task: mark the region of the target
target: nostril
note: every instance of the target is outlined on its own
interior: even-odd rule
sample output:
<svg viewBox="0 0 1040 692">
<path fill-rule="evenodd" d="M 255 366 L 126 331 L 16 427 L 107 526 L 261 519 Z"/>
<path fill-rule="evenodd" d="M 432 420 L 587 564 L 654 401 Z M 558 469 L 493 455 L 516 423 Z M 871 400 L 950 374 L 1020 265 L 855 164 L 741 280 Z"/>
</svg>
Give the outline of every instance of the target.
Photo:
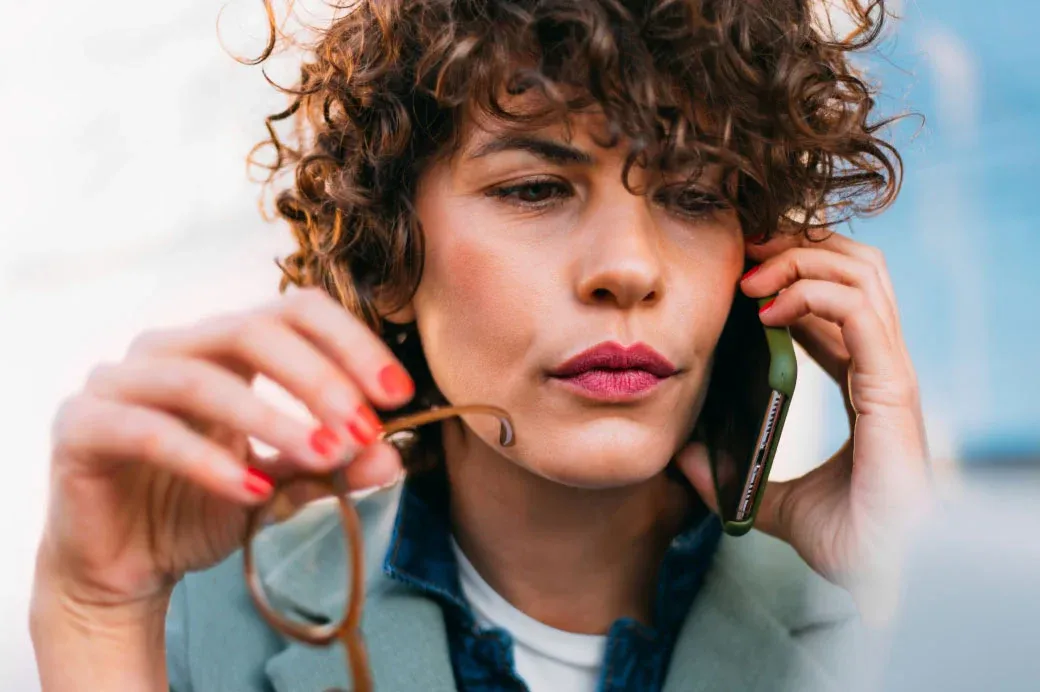
<svg viewBox="0 0 1040 692">
<path fill-rule="evenodd" d="M 596 288 L 592 293 L 593 298 L 599 301 L 605 300 L 610 298 L 611 293 L 608 289 L 602 288 Z"/>
</svg>

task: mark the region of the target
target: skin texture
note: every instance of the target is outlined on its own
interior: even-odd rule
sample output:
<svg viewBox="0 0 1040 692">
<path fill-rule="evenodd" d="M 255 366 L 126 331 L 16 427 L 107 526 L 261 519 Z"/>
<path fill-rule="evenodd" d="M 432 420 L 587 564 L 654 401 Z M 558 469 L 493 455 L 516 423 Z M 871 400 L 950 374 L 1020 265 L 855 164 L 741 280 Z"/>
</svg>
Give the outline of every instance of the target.
<svg viewBox="0 0 1040 692">
<path fill-rule="evenodd" d="M 706 390 L 714 349 L 728 314 L 744 261 L 744 238 L 734 211 L 667 204 L 659 193 L 667 181 L 638 170 L 629 180 L 643 195 L 626 190 L 621 179 L 625 147 L 598 147 L 593 136 L 602 136 L 602 118 L 592 114 L 572 118 L 570 141 L 562 124 L 522 133 L 525 138 L 567 146 L 586 156 L 587 162 L 559 162 L 516 147 L 482 155 L 487 145 L 516 134 L 499 127 L 471 127 L 458 154 L 434 166 L 423 178 L 416 199 L 427 251 L 423 278 L 410 308 L 396 319 L 416 320 L 432 375 L 448 402 L 489 402 L 509 410 L 519 431 L 515 448 L 498 448 L 494 423 L 476 418 L 448 429 L 445 445 L 458 541 L 487 580 L 509 600 L 540 620 L 571 631 L 603 633 L 621 614 L 648 620 L 646 601 L 659 560 L 689 507 L 690 497 L 662 473 L 690 432 Z M 647 344 L 665 356 L 679 371 L 637 402 L 596 402 L 576 394 L 548 375 L 554 368 L 593 345 L 609 341 Z M 507 198 L 488 193 L 507 188 Z"/>
<path fill-rule="evenodd" d="M 559 164 L 513 150 L 471 158 L 496 132 L 482 126 L 468 132 L 457 155 L 440 161 L 425 174 L 415 203 L 427 238 L 425 274 L 413 301 L 391 319 L 416 322 L 434 378 L 449 402 L 497 404 L 511 411 L 519 443 L 505 456 L 495 444 L 496 427 L 481 419 L 447 426 L 444 437 L 457 540 L 483 576 L 516 607 L 547 624 L 575 632 L 602 633 L 620 616 L 648 619 L 647 602 L 659 560 L 692 502 L 662 471 L 674 457 L 708 505 L 714 503 L 704 448 L 683 445 L 704 394 L 713 351 L 736 289 L 756 297 L 782 292 L 761 320 L 790 327 L 800 343 L 839 383 L 849 402 L 850 439 L 834 457 L 802 479 L 768 486 L 758 527 L 791 543 L 815 570 L 851 590 L 868 618 L 884 612 L 898 538 L 929 505 L 926 449 L 915 376 L 900 331 L 894 296 L 880 252 L 837 234 L 821 242 L 782 237 L 763 245 L 745 245 L 739 224 L 727 209 L 676 210 L 654 193 L 665 182 L 636 169 L 631 180 L 648 195 L 631 194 L 620 182 L 623 147 L 606 151 L 592 141 L 599 124 L 595 113 L 575 117 L 569 141 L 557 127 L 526 134 L 584 151 L 595 162 Z M 350 432 L 366 418 L 362 405 L 389 409 L 407 402 L 411 392 L 387 389 L 386 368 L 396 366 L 391 352 L 365 326 L 320 292 L 306 289 L 254 310 L 141 336 L 120 363 L 100 365 L 56 417 L 51 465 L 52 497 L 38 559 L 32 629 L 45 689 L 116 688 L 162 689 L 161 618 L 172 582 L 187 571 L 206 568 L 236 548 L 245 509 L 271 492 L 250 466 L 270 477 L 343 465 L 354 488 L 388 482 L 400 472 L 400 459 L 387 444 L 361 444 Z M 607 340 L 648 343 L 680 369 L 638 402 L 607 404 L 584 399 L 547 378 L 548 371 L 589 346 Z M 261 373 L 281 384 L 309 407 L 317 422 L 311 428 L 267 407 L 248 386 Z M 277 460 L 260 460 L 248 448 L 250 434 L 280 450 Z M 497 198 L 486 192 L 533 178 L 538 184 Z M 745 253 L 763 265 L 741 282 Z M 324 429 L 325 454 L 312 446 L 315 430 Z"/>
<path fill-rule="evenodd" d="M 519 436 L 515 449 L 497 449 L 494 422 L 473 420 L 488 451 L 507 453 L 510 460 L 533 474 L 568 485 L 591 488 L 616 487 L 642 482 L 661 472 L 690 431 L 708 379 L 713 351 L 726 320 L 743 264 L 744 239 L 734 214 L 729 210 L 692 217 L 650 196 L 633 195 L 621 183 L 624 147 L 600 148 L 591 140 L 602 120 L 591 115 L 572 121 L 574 136 L 568 144 L 561 126 L 525 133 L 525 137 L 562 144 L 588 154 L 593 163 L 556 164 L 530 152 L 513 149 L 477 156 L 483 146 L 508 133 L 471 128 L 465 147 L 449 161 L 440 162 L 423 179 L 416 202 L 428 249 L 424 275 L 412 305 L 427 359 L 439 389 L 451 402 L 486 401 L 510 410 L 518 429 L 538 432 Z M 680 373 L 661 382 L 647 399 L 633 403 L 600 403 L 575 395 L 548 374 L 569 358 L 600 342 L 645 343 L 672 361 Z M 662 184 L 640 173 L 631 180 L 638 187 Z M 527 185 L 505 199 L 488 192 Z"/>
<path fill-rule="evenodd" d="M 545 622 L 573 631 L 604 632 L 619 614 L 646 618 L 642 596 L 688 502 L 661 474 L 688 435 L 707 384 L 712 352 L 725 320 L 735 283 L 752 298 L 784 292 L 761 316 L 766 324 L 791 326 L 797 339 L 839 384 L 849 404 L 850 439 L 835 456 L 803 479 L 768 486 L 757 526 L 791 543 L 818 572 L 850 589 L 872 615 L 885 611 L 899 527 L 928 508 L 927 454 L 914 373 L 901 336 L 894 296 L 880 252 L 836 234 L 820 242 L 788 238 L 746 247 L 734 216 L 718 211 L 692 219 L 626 190 L 620 182 L 623 147 L 605 151 L 591 141 L 602 122 L 594 115 L 573 119 L 569 143 L 562 127 L 549 127 L 526 135 L 569 145 L 590 155 L 594 163 L 554 163 L 529 152 L 509 149 L 474 158 L 485 145 L 510 134 L 492 127 L 471 129 L 460 152 L 425 175 L 416 201 L 428 246 L 424 277 L 410 309 L 401 318 L 416 319 L 433 377 L 450 402 L 487 401 L 510 410 L 520 432 L 515 449 L 497 448 L 493 423 L 476 419 L 445 436 L 458 540 L 487 580 L 516 605 Z M 676 364 L 680 372 L 638 403 L 608 404 L 581 399 L 546 376 L 553 367 L 592 344 L 611 341 L 648 343 Z M 679 452 L 680 465 L 706 503 L 715 506 L 705 448 L 694 444 Z M 522 197 L 489 197 L 486 191 L 534 183 Z M 745 251 L 762 266 L 740 282 Z M 577 598 L 573 584 L 587 582 L 590 574 L 612 576 L 596 581 Z M 647 176 L 634 180 L 636 188 L 664 183 Z"/>
</svg>

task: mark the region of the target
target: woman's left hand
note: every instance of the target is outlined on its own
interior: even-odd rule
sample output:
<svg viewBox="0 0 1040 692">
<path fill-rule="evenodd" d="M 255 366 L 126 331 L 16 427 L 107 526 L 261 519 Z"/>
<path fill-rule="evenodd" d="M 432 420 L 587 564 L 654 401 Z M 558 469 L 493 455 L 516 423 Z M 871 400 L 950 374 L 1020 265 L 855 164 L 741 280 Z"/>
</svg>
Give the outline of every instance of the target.
<svg viewBox="0 0 1040 692">
<path fill-rule="evenodd" d="M 768 483 L 756 520 L 756 527 L 791 544 L 814 570 L 853 593 L 865 618 L 891 604 L 882 595 L 890 592 L 898 565 L 898 546 L 911 521 L 930 508 L 932 498 L 928 454 L 916 376 L 901 333 L 895 297 L 881 251 L 835 233 L 820 242 L 781 236 L 761 245 L 749 244 L 747 255 L 760 264 L 741 279 L 740 289 L 754 299 L 780 292 L 776 300 L 760 312 L 762 323 L 771 326 L 789 326 L 796 341 L 832 377 L 844 393 L 851 435 L 833 457 L 802 477 L 791 481 Z M 707 453 L 703 445 L 693 445 L 680 452 L 679 464 L 704 500 L 714 507 L 714 493 Z"/>
</svg>

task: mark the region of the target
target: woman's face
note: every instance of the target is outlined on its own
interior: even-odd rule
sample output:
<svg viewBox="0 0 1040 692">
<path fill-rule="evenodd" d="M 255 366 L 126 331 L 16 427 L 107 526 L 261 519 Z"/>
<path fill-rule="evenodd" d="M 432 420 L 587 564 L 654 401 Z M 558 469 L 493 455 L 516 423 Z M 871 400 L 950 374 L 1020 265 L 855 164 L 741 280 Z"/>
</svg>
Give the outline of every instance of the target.
<svg viewBox="0 0 1040 692">
<path fill-rule="evenodd" d="M 724 325 L 743 266 L 744 240 L 734 211 L 717 207 L 718 197 L 688 191 L 669 202 L 667 186 L 682 179 L 662 179 L 636 167 L 629 176 L 635 195 L 622 185 L 625 143 L 608 150 L 594 144 L 604 120 L 594 114 L 572 119 L 570 140 L 563 124 L 520 133 L 500 127 L 468 128 L 459 151 L 424 172 L 417 193 L 417 210 L 426 241 L 425 271 L 411 305 L 431 372 L 440 390 L 452 404 L 489 403 L 507 409 L 516 425 L 517 446 L 498 448 L 495 421 L 477 416 L 467 419 L 482 443 L 535 474 L 565 484 L 587 487 L 621 486 L 642 481 L 660 472 L 690 433 L 706 391 L 713 352 Z"/>
</svg>

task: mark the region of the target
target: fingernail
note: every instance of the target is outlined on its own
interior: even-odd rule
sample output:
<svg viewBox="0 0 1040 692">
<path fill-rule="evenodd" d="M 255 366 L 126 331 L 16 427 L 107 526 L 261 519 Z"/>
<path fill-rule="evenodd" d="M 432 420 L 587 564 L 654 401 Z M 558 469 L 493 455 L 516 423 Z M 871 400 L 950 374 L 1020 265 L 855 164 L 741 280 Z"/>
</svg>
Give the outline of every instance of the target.
<svg viewBox="0 0 1040 692">
<path fill-rule="evenodd" d="M 261 497 L 267 497 L 271 492 L 274 486 L 273 480 L 269 476 L 255 468 L 248 468 L 244 482 L 245 488 L 252 494 Z"/>
<path fill-rule="evenodd" d="M 755 265 L 742 276 L 741 281 L 742 283 L 758 272 L 762 265 Z"/>
<path fill-rule="evenodd" d="M 313 432 L 310 438 L 310 444 L 313 450 L 325 457 L 329 457 L 339 443 L 339 438 L 333 431 L 326 427 L 322 426 Z"/>
<path fill-rule="evenodd" d="M 765 313 L 772 308 L 774 304 L 776 299 L 775 298 L 770 300 L 759 309 L 759 314 L 761 315 Z"/>
<path fill-rule="evenodd" d="M 347 422 L 347 427 L 352 436 L 363 446 L 371 444 L 377 437 L 381 429 L 381 423 L 375 413 L 366 405 L 361 405 L 356 412 L 356 418 Z"/>
<path fill-rule="evenodd" d="M 387 394 L 392 397 L 398 397 L 409 396 L 414 393 L 414 384 L 408 374 L 399 366 L 394 363 L 385 367 L 379 374 L 378 378 L 382 387 Z"/>
</svg>

